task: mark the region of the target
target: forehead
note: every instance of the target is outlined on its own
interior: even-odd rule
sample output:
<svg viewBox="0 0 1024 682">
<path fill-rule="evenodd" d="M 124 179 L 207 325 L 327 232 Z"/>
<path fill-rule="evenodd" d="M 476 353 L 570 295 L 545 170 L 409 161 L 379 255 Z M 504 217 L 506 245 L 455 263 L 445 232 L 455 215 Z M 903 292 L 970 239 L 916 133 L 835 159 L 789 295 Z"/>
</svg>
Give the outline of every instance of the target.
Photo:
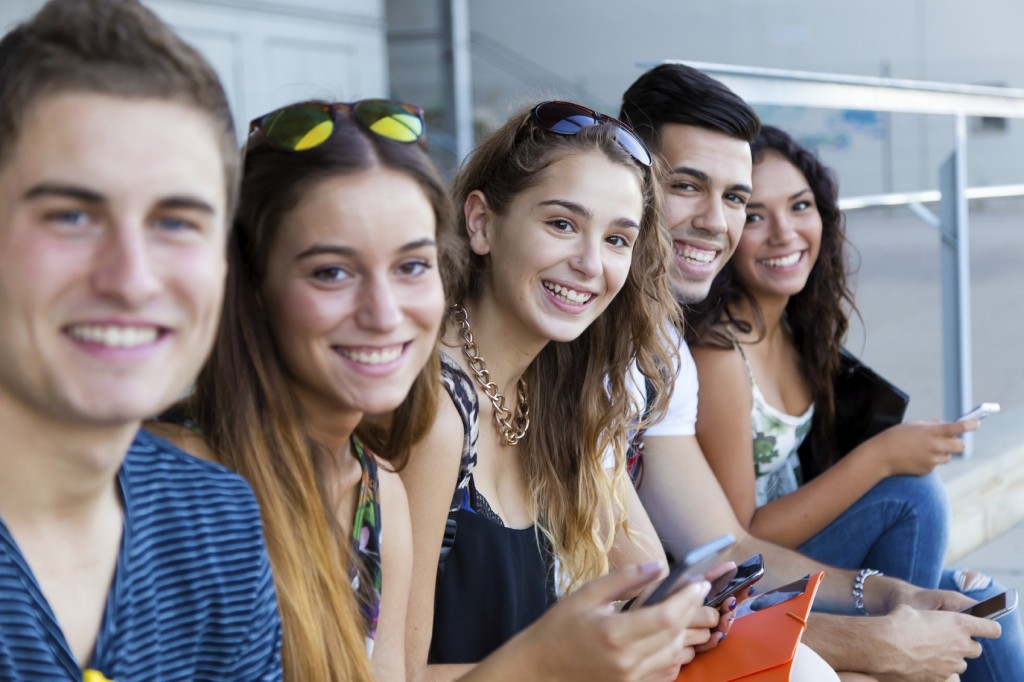
<svg viewBox="0 0 1024 682">
<path fill-rule="evenodd" d="M 736 184 L 750 184 L 752 166 L 750 146 L 746 141 L 732 137 L 724 133 L 696 126 L 669 123 L 662 126 L 659 132 L 660 150 L 670 169 L 690 168 L 706 174 L 714 181 L 729 185 Z"/>
<path fill-rule="evenodd" d="M 809 183 L 801 171 L 787 159 L 775 151 L 767 151 L 753 169 L 754 187 L 753 200 L 758 201 L 774 198 L 787 198 L 800 191 L 809 188 Z"/>
<path fill-rule="evenodd" d="M 574 198 L 582 202 L 606 204 L 622 203 L 635 204 L 634 209 L 643 207 L 642 180 L 636 168 L 613 160 L 599 150 L 569 152 L 552 161 L 542 172 L 538 183 L 520 194 L 516 200 L 525 202 L 542 201 L 556 195 L 560 198 Z"/>
<path fill-rule="evenodd" d="M 111 201 L 128 204 L 158 200 L 169 195 L 189 195 L 204 200 L 222 213 L 226 202 L 225 165 L 213 125 L 207 115 L 192 107 L 172 101 L 75 92 L 63 92 L 41 98 L 26 114 L 24 122 L 0 172 L 0 194 L 11 201 L 10 191 L 45 183 L 60 183 L 86 188 Z"/>
<path fill-rule="evenodd" d="M 312 243 L 341 243 L 355 246 L 365 253 L 393 248 L 414 241 L 433 238 L 437 227 L 433 205 L 421 185 L 407 173 L 379 166 L 359 172 L 329 176 L 313 183 L 303 194 L 297 205 L 284 218 L 284 229 L 278 230 L 274 245 L 284 251 L 305 249 Z"/>
</svg>

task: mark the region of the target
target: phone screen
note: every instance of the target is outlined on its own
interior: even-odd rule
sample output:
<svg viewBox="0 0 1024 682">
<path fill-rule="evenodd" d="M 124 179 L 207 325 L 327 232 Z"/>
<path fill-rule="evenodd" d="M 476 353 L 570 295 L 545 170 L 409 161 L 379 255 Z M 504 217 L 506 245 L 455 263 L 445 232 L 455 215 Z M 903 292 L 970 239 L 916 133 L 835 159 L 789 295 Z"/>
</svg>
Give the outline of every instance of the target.
<svg viewBox="0 0 1024 682">
<path fill-rule="evenodd" d="M 682 562 L 673 566 L 668 575 L 648 597 L 642 605 L 646 606 L 655 604 L 670 596 L 687 584 L 695 580 L 703 579 L 703 574 L 718 562 L 718 554 L 735 543 L 735 538 L 730 534 L 726 534 L 699 547 L 687 554 Z"/>
<path fill-rule="evenodd" d="M 982 618 L 996 618 L 1014 609 L 1017 603 L 1017 595 L 1015 589 L 1002 593 L 971 606 L 961 611 L 963 613 Z"/>
<path fill-rule="evenodd" d="M 761 554 L 756 554 L 748 559 L 733 570 L 720 577 L 714 581 L 705 602 L 706 605 L 716 607 L 725 601 L 729 596 L 754 583 L 764 575 L 764 562 Z"/>
</svg>

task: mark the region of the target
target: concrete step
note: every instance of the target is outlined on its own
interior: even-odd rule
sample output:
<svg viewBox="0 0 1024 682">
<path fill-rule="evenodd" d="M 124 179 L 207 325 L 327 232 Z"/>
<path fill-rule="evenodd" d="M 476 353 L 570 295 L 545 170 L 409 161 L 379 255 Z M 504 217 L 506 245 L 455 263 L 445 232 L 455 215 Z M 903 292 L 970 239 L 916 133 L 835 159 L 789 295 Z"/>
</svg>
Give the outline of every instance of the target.
<svg viewBox="0 0 1024 682">
<path fill-rule="evenodd" d="M 1004 411 L 983 421 L 981 430 L 974 435 L 973 450 L 971 456 L 959 458 L 938 470 L 949 494 L 951 506 L 950 540 L 946 560 L 947 565 L 952 564 L 1024 521 L 1024 406 Z"/>
</svg>

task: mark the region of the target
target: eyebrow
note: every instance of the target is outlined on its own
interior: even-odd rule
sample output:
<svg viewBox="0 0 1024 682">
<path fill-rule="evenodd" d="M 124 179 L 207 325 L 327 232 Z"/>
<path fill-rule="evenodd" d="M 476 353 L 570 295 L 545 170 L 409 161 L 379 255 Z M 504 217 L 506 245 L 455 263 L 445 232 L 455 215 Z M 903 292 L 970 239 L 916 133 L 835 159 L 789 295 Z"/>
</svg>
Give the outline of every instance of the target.
<svg viewBox="0 0 1024 682">
<path fill-rule="evenodd" d="M 108 198 L 98 191 L 75 185 L 56 183 L 42 183 L 32 187 L 24 193 L 23 198 L 27 200 L 49 197 L 67 198 L 91 204 L 101 204 Z M 176 208 L 196 210 L 213 215 L 216 211 L 210 203 L 197 197 L 185 195 L 173 195 L 159 199 L 157 205 L 162 208 Z"/>
<path fill-rule="evenodd" d="M 538 206 L 560 206 L 582 218 L 589 220 L 593 220 L 593 215 L 591 211 L 581 204 L 567 200 L 557 199 L 553 199 L 540 202 Z M 639 225 L 633 220 L 627 217 L 619 217 L 612 222 L 617 226 L 626 229 L 640 229 Z"/>
<path fill-rule="evenodd" d="M 296 256 L 296 260 L 298 260 L 324 254 L 350 257 L 358 255 L 359 251 L 352 247 L 342 245 L 318 243 L 311 246 L 300 253 Z M 426 238 L 410 242 L 399 247 L 398 252 L 403 253 L 426 247 L 431 247 L 436 246 L 436 240 L 432 238 Z"/>
<path fill-rule="evenodd" d="M 787 202 L 792 201 L 800 197 L 805 194 L 809 193 L 813 194 L 810 188 L 805 188 L 789 196 L 786 200 Z M 764 202 L 750 202 L 747 206 L 749 210 L 749 208 L 760 208 L 764 206 Z"/>
<path fill-rule="evenodd" d="M 697 179 L 705 183 L 710 184 L 712 180 L 708 174 L 695 168 L 684 166 L 671 169 L 672 174 L 688 175 Z M 726 188 L 731 191 L 740 191 L 748 194 L 752 194 L 752 186 L 740 183 L 736 183 Z"/>
</svg>

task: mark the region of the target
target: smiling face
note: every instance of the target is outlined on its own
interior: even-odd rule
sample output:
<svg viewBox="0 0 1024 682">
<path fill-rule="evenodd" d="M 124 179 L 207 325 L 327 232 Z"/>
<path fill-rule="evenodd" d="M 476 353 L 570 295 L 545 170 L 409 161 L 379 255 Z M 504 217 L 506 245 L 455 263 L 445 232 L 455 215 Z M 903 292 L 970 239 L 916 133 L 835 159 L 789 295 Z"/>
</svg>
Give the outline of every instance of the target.
<svg viewBox="0 0 1024 682">
<path fill-rule="evenodd" d="M 275 344 L 305 409 L 316 414 L 382 413 L 399 406 L 433 350 L 444 308 L 444 295 L 437 266 L 436 221 L 432 205 L 419 185 L 406 174 L 378 166 L 358 174 L 334 176 L 317 182 L 303 196 L 296 208 L 286 215 L 271 248 L 261 294 Z"/>
<path fill-rule="evenodd" d="M 673 242 L 674 266 L 670 271 L 671 282 L 677 299 L 684 303 L 697 303 L 706 298 L 714 277 L 724 266 L 735 250 L 744 227 L 746 203 L 751 193 L 751 152 L 748 142 L 716 131 L 689 125 L 668 123 L 659 130 L 660 150 L 669 165 L 669 174 L 664 180 L 665 198 L 661 224 L 670 231 Z"/>
<path fill-rule="evenodd" d="M 508 319 L 507 334 L 519 334 L 527 344 L 574 340 L 605 310 L 624 285 L 632 259 L 632 248 L 638 237 L 644 203 L 637 171 L 608 159 L 602 152 L 569 153 L 546 168 L 540 183 L 518 194 L 501 217 L 488 210 L 472 211 L 473 205 L 480 206 L 483 198 L 475 191 L 467 202 L 467 222 L 473 252 L 489 256 L 480 308 L 502 311 Z"/>
<path fill-rule="evenodd" d="M 736 276 L 755 297 L 790 297 L 800 292 L 804 287 L 817 259 L 822 239 L 822 221 L 809 183 L 796 167 L 777 153 L 768 152 L 753 170 L 754 192 L 747 210 L 747 223 L 734 258 Z"/>
<path fill-rule="evenodd" d="M 223 293 L 226 233 L 224 168 L 213 126 L 199 110 L 166 101 L 122 98 L 95 94 L 65 93 L 44 98 L 31 110 L 11 155 L 0 171 L 0 319 L 0 402 L 47 424 L 124 425 L 157 413 L 179 396 L 197 373 L 213 341 Z"/>
</svg>

